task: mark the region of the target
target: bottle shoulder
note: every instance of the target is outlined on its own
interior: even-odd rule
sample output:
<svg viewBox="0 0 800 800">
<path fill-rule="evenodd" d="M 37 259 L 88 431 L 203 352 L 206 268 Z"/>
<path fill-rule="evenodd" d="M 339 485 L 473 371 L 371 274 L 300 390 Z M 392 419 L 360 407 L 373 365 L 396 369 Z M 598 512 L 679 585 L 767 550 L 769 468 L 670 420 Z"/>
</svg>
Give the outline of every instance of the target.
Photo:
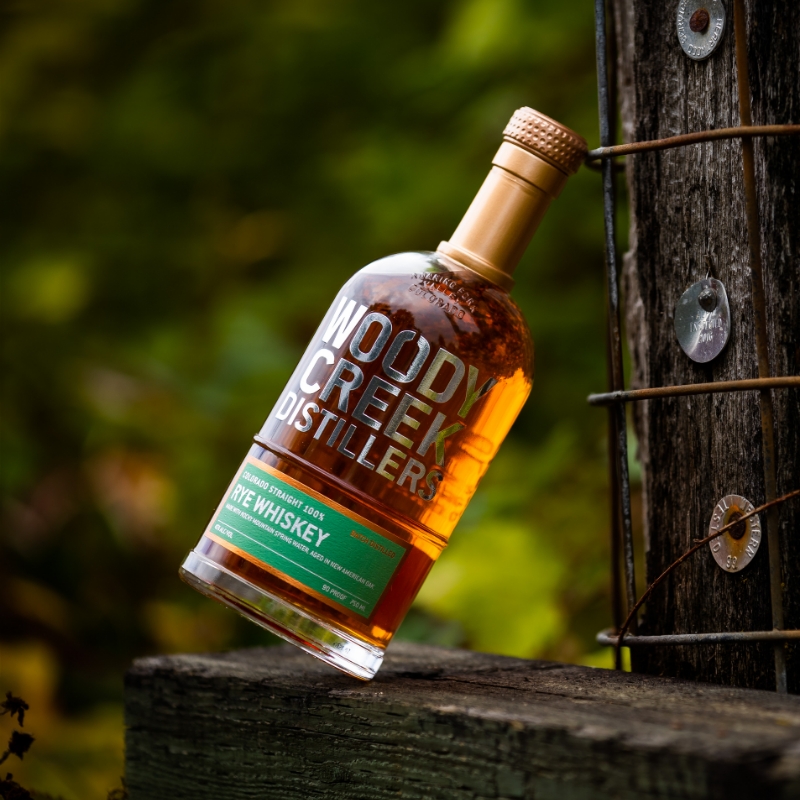
<svg viewBox="0 0 800 800">
<path fill-rule="evenodd" d="M 529 328 L 519 307 L 507 291 L 447 257 L 435 252 L 406 252 L 382 258 L 367 265 L 354 275 L 341 289 L 339 297 L 346 296 L 366 306 L 370 311 L 386 314 L 395 325 L 417 330 L 430 340 L 444 347 L 454 348 L 459 356 L 466 356 L 495 367 L 498 378 L 508 376 L 520 370 L 527 374 L 532 373 L 533 347 Z"/>
</svg>

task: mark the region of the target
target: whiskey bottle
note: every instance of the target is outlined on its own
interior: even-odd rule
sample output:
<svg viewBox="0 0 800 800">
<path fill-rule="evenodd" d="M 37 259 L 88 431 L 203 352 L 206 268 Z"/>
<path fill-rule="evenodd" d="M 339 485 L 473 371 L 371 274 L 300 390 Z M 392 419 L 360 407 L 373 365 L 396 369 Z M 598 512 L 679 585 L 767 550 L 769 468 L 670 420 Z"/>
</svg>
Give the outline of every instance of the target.
<svg viewBox="0 0 800 800">
<path fill-rule="evenodd" d="M 434 252 L 403 253 L 378 260 L 361 269 L 343 286 L 225 493 L 200 540 L 181 566 L 180 576 L 199 591 L 230 606 L 248 618 L 350 675 L 369 680 L 378 671 L 386 648 L 530 392 L 533 374 L 533 345 L 523 315 L 509 295 L 513 272 L 548 206 L 583 161 L 587 144 L 577 134 L 538 112 L 523 107 L 512 116 L 490 172 L 453 236 Z"/>
</svg>

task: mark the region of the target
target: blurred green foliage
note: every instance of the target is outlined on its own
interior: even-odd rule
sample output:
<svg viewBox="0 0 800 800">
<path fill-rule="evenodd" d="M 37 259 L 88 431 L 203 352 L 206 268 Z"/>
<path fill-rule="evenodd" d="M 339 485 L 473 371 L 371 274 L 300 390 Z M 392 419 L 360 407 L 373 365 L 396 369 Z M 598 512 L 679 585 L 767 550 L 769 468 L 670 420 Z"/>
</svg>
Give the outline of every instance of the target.
<svg viewBox="0 0 800 800">
<path fill-rule="evenodd" d="M 2 207 L 2 540 L 0 544 L 0 688 L 28 694 L 31 730 L 46 741 L 24 766 L 32 784 L 68 798 L 88 798 L 116 783 L 121 767 L 121 674 L 133 657 L 150 653 L 240 646 L 268 641 L 265 633 L 180 584 L 176 573 L 340 284 L 361 265 L 394 251 L 432 249 L 451 233 L 489 168 L 501 131 L 515 107 L 531 105 L 597 141 L 593 6 L 590 0 L 409 0 L 397 4 L 364 0 L 6 0 L 0 12 L 0 203 Z M 583 169 L 554 204 L 518 272 L 515 293 L 538 344 L 534 394 L 401 631 L 402 636 L 532 657 L 596 661 L 593 633 L 608 622 L 604 415 L 585 406 L 585 396 L 605 385 L 602 225 L 598 176 Z"/>
</svg>

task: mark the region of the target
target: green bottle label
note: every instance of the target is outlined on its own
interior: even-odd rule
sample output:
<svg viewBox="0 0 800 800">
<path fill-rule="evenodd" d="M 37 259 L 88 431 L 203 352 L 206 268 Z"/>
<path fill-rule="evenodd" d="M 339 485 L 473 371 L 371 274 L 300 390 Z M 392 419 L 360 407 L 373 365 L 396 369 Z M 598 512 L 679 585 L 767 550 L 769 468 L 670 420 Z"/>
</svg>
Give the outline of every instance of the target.
<svg viewBox="0 0 800 800">
<path fill-rule="evenodd" d="M 380 533 L 364 519 L 252 457 L 248 456 L 212 519 L 206 534 L 226 548 L 249 560 L 267 568 L 333 606 L 344 608 L 366 618 L 370 616 L 408 548 L 385 531 Z"/>
</svg>

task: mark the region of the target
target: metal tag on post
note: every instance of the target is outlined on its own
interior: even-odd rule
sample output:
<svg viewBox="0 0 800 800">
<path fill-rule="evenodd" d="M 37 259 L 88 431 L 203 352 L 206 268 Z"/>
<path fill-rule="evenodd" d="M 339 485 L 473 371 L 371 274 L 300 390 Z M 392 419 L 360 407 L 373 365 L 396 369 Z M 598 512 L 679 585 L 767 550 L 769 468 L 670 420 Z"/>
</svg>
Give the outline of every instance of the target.
<svg viewBox="0 0 800 800">
<path fill-rule="evenodd" d="M 727 572 L 738 572 L 750 563 L 759 548 L 762 536 L 759 515 L 754 515 L 736 525 L 708 543 L 717 565 Z M 718 502 L 714 509 L 709 527 L 709 535 L 716 533 L 719 529 L 731 523 L 735 523 L 737 519 L 754 510 L 753 504 L 744 497 L 737 495 L 727 495 Z"/>
<path fill-rule="evenodd" d="M 677 338 L 684 352 L 695 362 L 705 363 L 715 358 L 724 348 L 729 338 L 731 326 L 730 308 L 724 284 L 714 278 L 706 278 L 690 286 L 679 299 L 675 309 L 674 322 Z"/>
<path fill-rule="evenodd" d="M 709 57 L 720 43 L 725 29 L 726 15 L 725 8 L 721 0 L 680 0 L 678 7 L 676 24 L 679 42 L 686 55 L 697 61 L 701 61 Z"/>
</svg>

